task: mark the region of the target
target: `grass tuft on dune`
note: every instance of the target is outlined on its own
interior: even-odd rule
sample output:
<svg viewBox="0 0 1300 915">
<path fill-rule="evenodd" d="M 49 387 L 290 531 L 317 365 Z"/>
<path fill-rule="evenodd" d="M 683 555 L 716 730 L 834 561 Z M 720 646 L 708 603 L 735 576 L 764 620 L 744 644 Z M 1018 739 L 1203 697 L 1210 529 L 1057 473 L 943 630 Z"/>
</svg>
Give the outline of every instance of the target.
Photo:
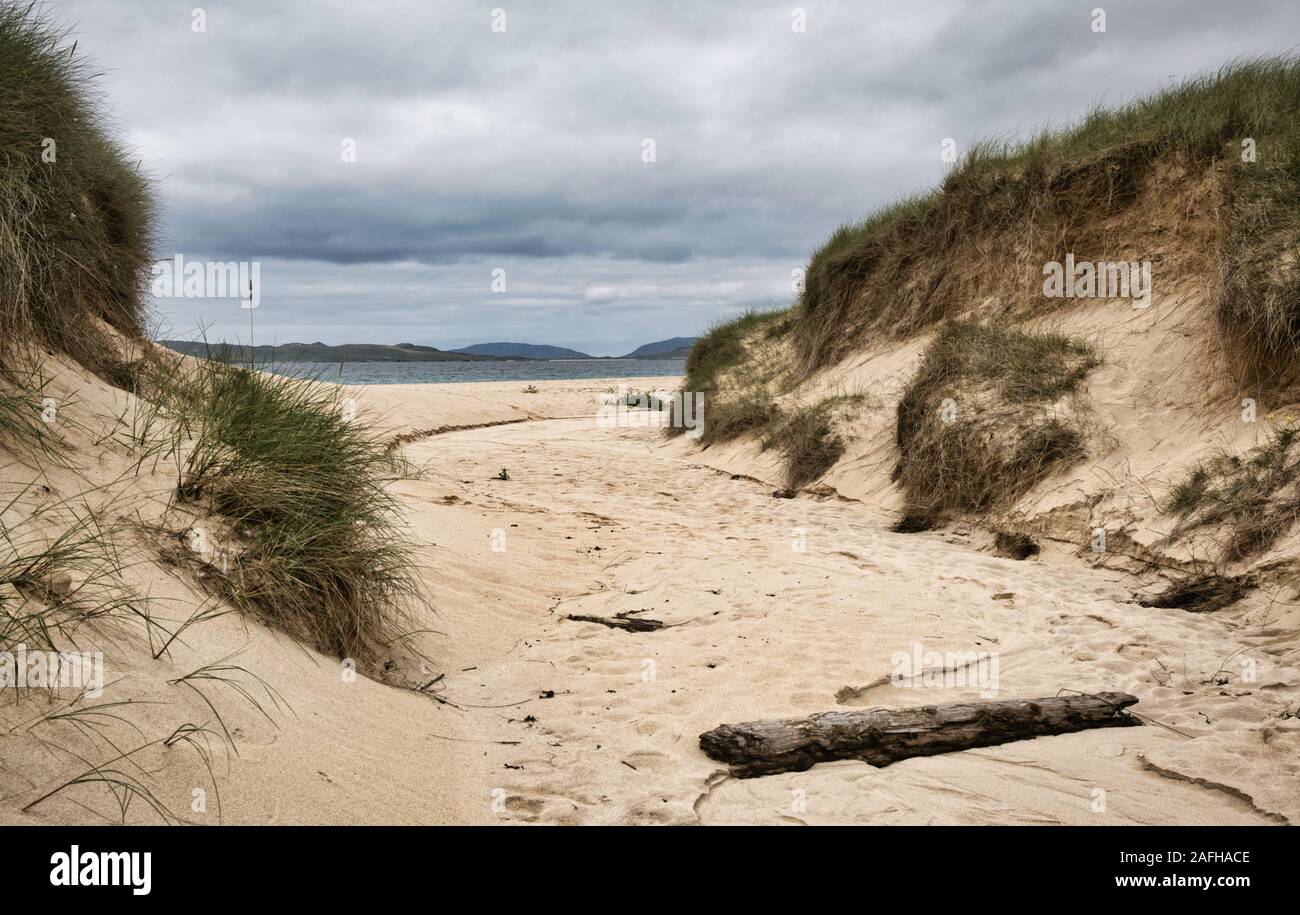
<svg viewBox="0 0 1300 915">
<path fill-rule="evenodd" d="M 141 334 L 144 296 L 152 258 L 153 206 L 148 182 L 111 133 L 94 84 L 95 74 L 62 29 L 53 24 L 37 5 L 2 1 L 0 12 L 0 359 L 8 357 L 16 344 L 29 340 L 68 354 L 83 365 L 119 384 L 122 375 L 100 320 L 132 337 Z"/>
<path fill-rule="evenodd" d="M 397 530 L 395 500 L 386 485 L 402 474 L 378 432 L 361 417 L 353 416 L 342 389 L 303 378 L 268 373 L 216 360 L 196 360 L 191 372 L 176 375 L 169 398 L 196 436 L 177 489 L 180 502 L 204 503 L 229 522 L 238 544 L 231 565 L 215 578 L 221 593 L 239 607 L 327 653 L 371 665 L 387 659 L 409 633 L 408 604 L 418 593 L 410 551 Z"/>
<path fill-rule="evenodd" d="M 897 407 L 897 442 L 900 454 L 893 476 L 905 492 L 905 529 L 922 530 L 947 514 L 982 513 L 1001 507 L 1030 489 L 1056 469 L 1084 456 L 1086 405 L 1074 395 L 1099 360 L 1090 345 L 1059 335 L 1000 328 L 969 322 L 950 322 L 940 329 L 926 351 L 920 369 L 910 381 Z"/>
<path fill-rule="evenodd" d="M 780 333 L 789 315 L 787 310 L 765 311 L 751 309 L 735 318 L 714 323 L 691 348 L 684 366 L 685 376 L 682 386 L 683 391 L 711 394 L 718 391 L 721 377 L 728 371 L 746 362 L 752 354 L 745 344 L 746 337 L 760 330 L 770 334 Z"/>
<path fill-rule="evenodd" d="M 835 465 L 845 451 L 845 441 L 838 428 L 838 420 L 850 416 L 869 402 L 864 394 L 846 394 L 826 397 L 814 403 L 797 405 L 783 411 L 778 419 L 770 424 L 764 434 L 761 446 L 778 450 L 784 459 L 787 488 L 796 489 L 818 479 Z"/>
<path fill-rule="evenodd" d="M 1176 541 L 1197 530 L 1212 529 L 1223 532 L 1222 555 L 1229 562 L 1239 561 L 1264 552 L 1292 528 L 1300 517 L 1300 454 L 1294 446 L 1300 439 L 1300 428 L 1289 425 L 1276 429 L 1268 440 L 1248 453 L 1239 455 L 1224 452 L 1192 468 L 1185 477 L 1170 487 L 1160 508 L 1179 519 L 1170 539 Z"/>
</svg>

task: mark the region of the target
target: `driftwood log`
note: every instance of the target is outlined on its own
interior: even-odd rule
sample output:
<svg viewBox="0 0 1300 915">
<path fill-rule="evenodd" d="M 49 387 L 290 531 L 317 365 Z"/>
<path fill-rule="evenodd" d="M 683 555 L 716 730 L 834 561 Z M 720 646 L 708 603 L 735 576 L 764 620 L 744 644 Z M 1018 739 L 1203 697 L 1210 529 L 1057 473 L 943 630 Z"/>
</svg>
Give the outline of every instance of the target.
<svg viewBox="0 0 1300 915">
<path fill-rule="evenodd" d="M 831 711 L 801 718 L 780 719 L 719 726 L 699 736 L 701 749 L 711 758 L 730 765 L 732 774 L 743 778 L 806 769 L 822 761 L 856 759 L 880 767 L 905 758 L 930 755 L 1100 727 L 1131 726 L 1142 723 L 1122 710 L 1139 700 L 1126 693 L 1104 692 L 1029 700 L 975 701 L 897 709 L 879 708 Z"/>
</svg>

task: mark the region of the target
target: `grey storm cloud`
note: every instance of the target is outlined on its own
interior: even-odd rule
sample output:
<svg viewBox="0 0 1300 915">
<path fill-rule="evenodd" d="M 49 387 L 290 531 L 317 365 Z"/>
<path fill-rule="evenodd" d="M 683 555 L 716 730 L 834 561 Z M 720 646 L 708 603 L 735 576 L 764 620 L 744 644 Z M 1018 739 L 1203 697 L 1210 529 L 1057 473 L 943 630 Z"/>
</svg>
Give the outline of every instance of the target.
<svg viewBox="0 0 1300 915">
<path fill-rule="evenodd" d="M 287 340 L 415 342 L 452 346 L 508 336 L 614 354 L 651 339 L 691 333 L 746 307 L 789 304 L 791 274 L 835 227 L 941 179 L 940 143 L 950 136 L 961 147 L 983 137 L 1014 138 L 1077 119 L 1097 102 L 1120 102 L 1239 57 L 1289 51 L 1300 32 L 1300 10 L 1292 0 L 1265 0 L 1247 5 L 1167 0 L 1060 2 L 739 3 L 545 2 L 208 2 L 70 0 L 46 4 L 105 72 L 100 83 L 122 132 L 158 185 L 163 223 L 159 256 L 261 259 L 265 286 L 259 332 Z M 204 324 L 216 337 L 246 333 L 248 316 L 219 303 L 161 299 L 156 310 L 176 334 Z M 506 269 L 511 281 L 504 297 L 489 288 L 492 269 Z M 1106 33 L 1089 28 L 1096 7 L 1106 10 Z M 641 161 L 645 138 L 656 141 L 656 162 Z M 355 141 L 356 162 L 342 161 L 343 140 Z M 791 30 L 796 7 L 806 15 L 806 33 Z M 492 31 L 494 9 L 505 10 L 505 32 Z M 206 31 L 191 30 L 194 8 L 203 9 Z"/>
</svg>

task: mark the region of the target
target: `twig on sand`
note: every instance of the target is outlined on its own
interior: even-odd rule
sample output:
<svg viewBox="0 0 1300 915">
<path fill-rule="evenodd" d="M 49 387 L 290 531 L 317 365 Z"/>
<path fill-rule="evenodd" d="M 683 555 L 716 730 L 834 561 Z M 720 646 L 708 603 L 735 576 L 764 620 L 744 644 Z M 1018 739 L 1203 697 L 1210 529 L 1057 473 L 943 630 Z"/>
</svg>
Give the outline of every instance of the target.
<svg viewBox="0 0 1300 915">
<path fill-rule="evenodd" d="M 635 613 L 645 611 L 624 611 L 612 617 L 570 614 L 563 618 L 570 620 L 597 623 L 609 627 L 638 632 L 653 631 L 665 628 L 666 624 L 660 620 L 634 617 Z"/>
<path fill-rule="evenodd" d="M 430 732 L 429 736 L 435 738 L 453 742 L 506 745 L 515 746 L 524 743 L 518 740 L 505 740 L 462 738 L 453 737 Z"/>
<path fill-rule="evenodd" d="M 844 704 L 850 700 L 859 698 L 868 691 L 891 682 L 893 675 L 883 675 L 860 687 L 844 686 L 834 694 L 838 704 Z M 906 677 L 912 681 L 923 680 L 927 676 L 952 674 L 962 671 L 977 662 L 973 660 L 969 660 L 960 664 L 941 667 L 925 667 L 919 673 Z M 996 639 L 989 639 L 996 644 Z M 979 638 L 989 638 L 984 635 Z"/>
</svg>

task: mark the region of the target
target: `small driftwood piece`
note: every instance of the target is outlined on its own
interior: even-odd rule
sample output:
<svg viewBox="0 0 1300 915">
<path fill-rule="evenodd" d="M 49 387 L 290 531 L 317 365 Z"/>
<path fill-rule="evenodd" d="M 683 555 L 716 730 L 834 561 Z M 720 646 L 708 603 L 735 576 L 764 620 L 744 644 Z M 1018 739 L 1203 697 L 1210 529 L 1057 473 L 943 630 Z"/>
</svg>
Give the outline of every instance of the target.
<svg viewBox="0 0 1300 915">
<path fill-rule="evenodd" d="M 1127 693 L 1104 692 L 1095 694 L 1069 695 L 1031 700 L 973 701 L 897 709 L 881 708 L 825 712 L 807 717 L 770 720 L 720 726 L 700 735 L 700 747 L 710 758 L 730 764 L 732 775 L 745 778 L 790 771 L 803 771 L 822 761 L 859 759 L 879 768 L 902 759 L 994 745 L 1029 738 L 1073 732 L 1092 728 L 1141 725 L 1123 710 L 1139 700 Z"/>
<path fill-rule="evenodd" d="M 611 617 L 604 617 L 588 615 L 579 615 L 571 614 L 566 617 L 568 620 L 589 622 L 601 624 L 609 627 L 638 632 L 652 631 L 664 628 L 665 624 L 659 620 L 637 617 L 633 615 L 636 611 L 626 611 Z"/>
</svg>

